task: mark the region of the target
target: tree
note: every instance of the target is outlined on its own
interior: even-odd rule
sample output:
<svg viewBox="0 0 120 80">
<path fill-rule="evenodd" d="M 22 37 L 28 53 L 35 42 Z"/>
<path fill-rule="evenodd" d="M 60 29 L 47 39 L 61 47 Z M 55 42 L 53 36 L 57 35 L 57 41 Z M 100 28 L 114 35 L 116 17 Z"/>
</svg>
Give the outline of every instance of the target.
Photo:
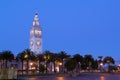
<svg viewBox="0 0 120 80">
<path fill-rule="evenodd" d="M 51 53 L 50 57 L 50 61 L 53 62 L 54 66 L 54 72 L 56 72 L 55 65 L 56 61 L 59 61 L 58 54 L 54 53 Z"/>
<path fill-rule="evenodd" d="M 46 69 L 44 65 L 40 64 L 39 67 L 39 72 L 45 73 L 44 72 Z"/>
<path fill-rule="evenodd" d="M 68 70 L 66 71 L 72 71 L 76 68 L 77 62 L 76 60 L 72 59 L 68 60 L 65 64 L 65 68 Z"/>
<path fill-rule="evenodd" d="M 94 58 L 92 57 L 93 56 L 88 54 L 84 56 L 83 61 L 81 67 L 84 69 L 88 69 L 86 68 L 91 69 L 91 65 L 93 64 L 94 60 Z"/>
<path fill-rule="evenodd" d="M 36 57 L 34 53 L 29 49 L 26 49 L 22 52 L 25 54 L 24 57 L 27 62 L 27 73 L 28 75 L 29 65 L 29 63 L 28 65 L 29 61 L 30 60 L 34 61 Z"/>
<path fill-rule="evenodd" d="M 36 56 L 35 55 L 32 51 L 29 50 L 31 49 L 26 49 L 17 55 L 17 59 L 20 59 L 22 62 L 22 72 L 23 72 L 23 61 L 25 61 L 26 59 L 27 63 L 27 75 L 28 73 L 29 67 L 29 63 L 28 65 L 29 60 L 35 60 Z M 23 73 L 22 73 L 22 74 L 23 74 Z"/>
<path fill-rule="evenodd" d="M 37 57 L 37 61 L 39 61 L 39 70 L 41 65 L 40 64 L 41 61 L 42 63 L 44 60 L 44 55 L 42 54 L 38 54 Z M 39 72 L 40 74 L 40 69 Z"/>
<path fill-rule="evenodd" d="M 47 72 L 47 66 L 48 66 L 50 62 L 50 58 L 51 52 L 47 50 L 47 51 L 44 52 L 43 55 L 44 53 L 44 58 L 46 66 L 46 74 Z"/>
<path fill-rule="evenodd" d="M 77 71 L 79 71 L 81 67 L 81 63 L 83 62 L 83 57 L 79 54 L 75 54 L 74 56 L 73 54 L 73 59 L 76 60 L 77 64 Z"/>
<path fill-rule="evenodd" d="M 10 51 L 9 50 L 7 51 L 8 50 L 1 52 L 0 58 L 4 61 L 3 62 L 5 61 L 5 68 L 8 68 L 7 63 L 8 65 L 8 61 L 10 61 L 14 60 L 14 54 Z"/>
<path fill-rule="evenodd" d="M 91 66 L 93 69 L 98 69 L 98 61 L 96 60 L 94 60 Z"/>
<path fill-rule="evenodd" d="M 110 70 L 110 64 L 114 64 L 115 62 L 113 58 L 109 56 L 105 57 L 103 60 L 104 64 L 108 64 L 108 73 Z"/>
<path fill-rule="evenodd" d="M 22 76 L 23 74 L 23 61 L 25 60 L 24 55 L 25 57 L 25 53 L 23 51 L 19 53 L 18 53 L 16 58 L 19 62 L 19 59 L 22 63 Z"/>
<path fill-rule="evenodd" d="M 66 59 L 70 57 L 70 55 L 67 55 L 67 53 L 63 51 L 62 50 L 59 54 L 58 52 L 58 56 L 62 63 L 62 73 L 63 71 L 64 63 L 63 65 L 64 59 Z"/>
</svg>

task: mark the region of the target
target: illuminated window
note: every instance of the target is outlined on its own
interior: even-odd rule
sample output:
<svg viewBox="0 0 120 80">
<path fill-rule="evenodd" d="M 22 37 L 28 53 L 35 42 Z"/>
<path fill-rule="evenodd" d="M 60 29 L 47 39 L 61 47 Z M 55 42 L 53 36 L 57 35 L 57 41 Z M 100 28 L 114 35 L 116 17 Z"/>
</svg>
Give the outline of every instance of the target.
<svg viewBox="0 0 120 80">
<path fill-rule="evenodd" d="M 41 34 L 41 31 L 37 30 L 35 30 L 35 34 Z"/>
<path fill-rule="evenodd" d="M 33 22 L 33 27 L 35 24 L 35 22 Z"/>
<path fill-rule="evenodd" d="M 38 31 L 38 34 L 41 34 L 41 31 Z"/>
<path fill-rule="evenodd" d="M 39 25 L 39 22 L 37 20 L 36 25 Z"/>
<path fill-rule="evenodd" d="M 39 31 L 35 30 L 35 34 L 39 33 L 37 32 Z"/>
<path fill-rule="evenodd" d="M 33 41 L 30 41 L 30 45 L 33 45 Z"/>
</svg>

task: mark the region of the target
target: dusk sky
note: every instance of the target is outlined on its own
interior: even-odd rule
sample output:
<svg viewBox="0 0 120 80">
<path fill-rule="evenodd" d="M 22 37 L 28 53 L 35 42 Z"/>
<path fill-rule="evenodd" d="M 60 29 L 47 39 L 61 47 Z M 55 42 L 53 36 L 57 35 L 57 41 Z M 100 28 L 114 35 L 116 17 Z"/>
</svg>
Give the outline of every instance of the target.
<svg viewBox="0 0 120 80">
<path fill-rule="evenodd" d="M 27 48 L 29 48 L 29 33 L 30 29 L 32 26 L 33 19 L 36 12 L 39 14 L 40 24 L 42 28 L 43 32 L 43 51 L 48 50 L 55 52 L 65 51 L 67 53 L 71 55 L 73 55 L 77 53 L 81 54 L 83 56 L 86 54 L 92 54 L 95 59 L 99 56 L 111 56 L 116 60 L 120 60 L 120 0 L 1 0 L 0 3 L 0 51 L 6 50 L 10 50 L 15 54 L 17 54 Z"/>
</svg>

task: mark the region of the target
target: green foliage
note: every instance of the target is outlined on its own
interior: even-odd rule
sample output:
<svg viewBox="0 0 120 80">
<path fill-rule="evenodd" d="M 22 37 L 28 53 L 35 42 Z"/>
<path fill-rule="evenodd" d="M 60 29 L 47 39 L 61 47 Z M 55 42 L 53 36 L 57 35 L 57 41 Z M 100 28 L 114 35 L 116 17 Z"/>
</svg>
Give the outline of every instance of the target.
<svg viewBox="0 0 120 80">
<path fill-rule="evenodd" d="M 112 68 L 111 69 L 110 64 L 114 64 L 115 62 L 113 58 L 109 56 L 108 56 L 106 57 L 105 57 L 103 61 L 105 63 L 103 64 L 108 64 L 108 72 L 110 72 Z"/>
<path fill-rule="evenodd" d="M 88 68 L 86 67 L 91 68 L 94 62 L 94 57 L 93 59 L 92 55 L 85 55 L 83 59 L 82 66 L 81 64 L 82 69 L 86 69 Z"/>
<path fill-rule="evenodd" d="M 33 60 L 33 62 L 36 58 L 35 54 L 31 51 L 29 50 L 31 49 L 25 49 L 24 51 L 20 52 L 17 56 L 17 60 L 22 60 L 20 61 L 29 60 Z M 27 57 L 24 56 L 28 55 L 27 56 Z"/>
<path fill-rule="evenodd" d="M 44 60 L 44 55 L 42 54 L 38 54 L 36 58 L 36 60 L 41 62 L 46 60 Z"/>
<path fill-rule="evenodd" d="M 77 62 L 76 60 L 72 59 L 68 60 L 65 64 L 65 68 L 66 66 L 67 71 L 72 71 L 76 68 Z"/>
<path fill-rule="evenodd" d="M 8 50 L 1 52 L 0 57 L 0 59 L 10 61 L 14 59 L 14 54 L 10 51 L 6 51 Z"/>
<path fill-rule="evenodd" d="M 1 60 L 5 60 L 5 65 L 7 69 L 8 66 L 7 65 L 8 63 L 6 62 L 14 60 L 14 55 L 11 51 L 7 50 L 2 52 L 1 51 L 0 58 Z"/>
<path fill-rule="evenodd" d="M 117 66 L 109 66 L 109 69 L 110 71 L 117 70 Z"/>
<path fill-rule="evenodd" d="M 98 61 L 96 60 L 94 61 L 93 61 L 92 65 L 91 65 L 93 69 L 98 69 Z"/>
<path fill-rule="evenodd" d="M 78 62 L 82 62 L 83 61 L 83 57 L 79 54 L 75 54 L 74 56 L 73 54 L 73 59 L 74 59 Z"/>
<path fill-rule="evenodd" d="M 106 64 L 106 63 L 108 64 L 112 63 L 113 65 L 115 62 L 113 58 L 109 56 L 108 56 L 104 58 L 103 62 Z"/>
<path fill-rule="evenodd" d="M 44 65 L 40 64 L 39 69 L 40 73 L 41 71 L 43 74 L 46 69 Z"/>
</svg>

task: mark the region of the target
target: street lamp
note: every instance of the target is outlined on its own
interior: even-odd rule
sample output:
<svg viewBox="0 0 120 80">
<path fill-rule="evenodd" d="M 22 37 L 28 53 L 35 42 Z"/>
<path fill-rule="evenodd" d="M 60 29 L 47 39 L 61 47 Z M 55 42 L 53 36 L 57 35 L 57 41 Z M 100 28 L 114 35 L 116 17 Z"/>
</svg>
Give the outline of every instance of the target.
<svg viewBox="0 0 120 80">
<path fill-rule="evenodd" d="M 62 66 L 62 64 L 63 63 L 59 62 L 59 65 Z"/>
<path fill-rule="evenodd" d="M 50 56 L 48 55 L 44 55 L 45 62 L 46 66 L 46 74 L 47 72 L 47 62 L 50 58 Z"/>
<path fill-rule="evenodd" d="M 103 62 L 102 62 L 98 65 L 100 65 L 100 70 L 104 69 L 103 68 Z"/>
<path fill-rule="evenodd" d="M 58 62 L 59 68 L 59 73 L 61 70 L 61 66 L 63 65 L 62 62 Z"/>
<path fill-rule="evenodd" d="M 24 58 L 28 58 L 28 56 L 29 55 L 25 54 Z"/>
<path fill-rule="evenodd" d="M 24 57 L 26 60 L 27 58 L 27 75 L 28 73 L 28 68 L 29 70 L 28 63 L 28 54 L 26 53 Z"/>
</svg>

